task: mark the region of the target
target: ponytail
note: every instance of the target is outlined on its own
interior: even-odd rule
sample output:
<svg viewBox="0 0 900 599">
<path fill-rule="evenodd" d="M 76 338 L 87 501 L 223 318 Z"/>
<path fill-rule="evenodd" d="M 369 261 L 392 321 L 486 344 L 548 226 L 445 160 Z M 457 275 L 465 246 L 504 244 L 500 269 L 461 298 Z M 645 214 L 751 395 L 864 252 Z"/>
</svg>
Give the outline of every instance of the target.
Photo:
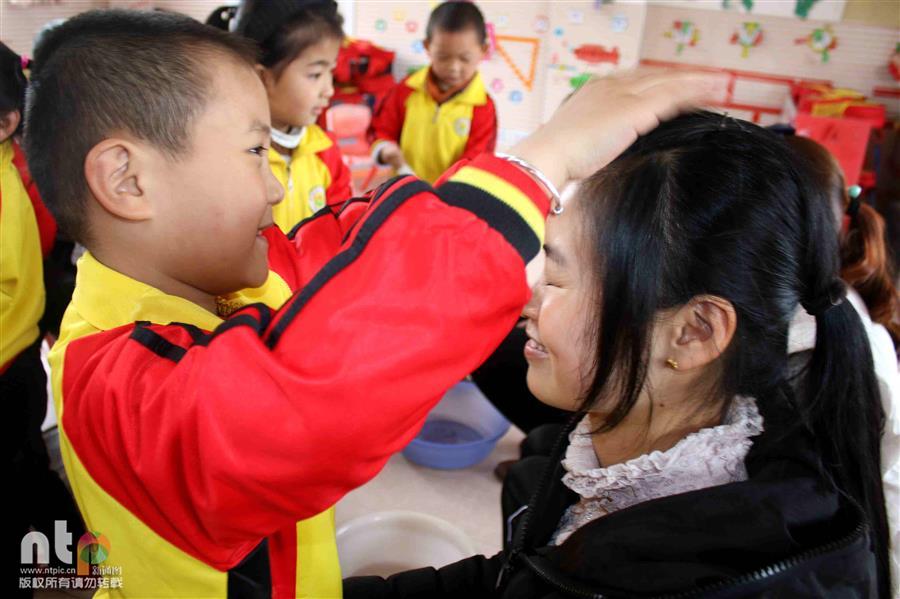
<svg viewBox="0 0 900 599">
<path fill-rule="evenodd" d="M 840 268 L 834 215 L 827 200 L 807 178 L 811 174 L 800 169 L 795 173 L 801 183 L 802 209 L 805 213 L 806 241 L 801 256 L 801 304 L 816 320 L 816 342 L 807 369 L 802 411 L 816 439 L 825 466 L 840 492 L 852 498 L 865 511 L 870 529 L 872 548 L 876 556 L 879 596 L 890 596 L 889 531 L 882 479 L 880 449 L 885 420 L 867 334 L 857 312 L 846 298 L 845 283 L 838 277 Z"/>
</svg>

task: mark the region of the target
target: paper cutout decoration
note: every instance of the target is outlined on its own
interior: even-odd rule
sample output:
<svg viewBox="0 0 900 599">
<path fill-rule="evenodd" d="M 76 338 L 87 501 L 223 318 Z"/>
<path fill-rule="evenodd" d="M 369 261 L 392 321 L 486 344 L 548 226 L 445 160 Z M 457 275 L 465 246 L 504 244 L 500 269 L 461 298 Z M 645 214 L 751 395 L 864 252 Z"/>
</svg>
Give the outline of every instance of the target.
<svg viewBox="0 0 900 599">
<path fill-rule="evenodd" d="M 584 13 L 579 10 L 570 10 L 567 15 L 570 22 L 574 24 L 583 24 L 584 20 Z"/>
<path fill-rule="evenodd" d="M 693 23 L 689 21 L 682 21 L 678 20 L 673 22 L 672 28 L 664 33 L 665 37 L 676 40 L 676 54 L 680 56 L 685 46 L 695 47 L 700 36 L 699 31 Z"/>
<path fill-rule="evenodd" d="M 531 91 L 534 82 L 540 45 L 540 40 L 537 38 L 515 36 L 495 35 L 495 42 L 496 45 L 495 50 L 500 55 L 527 90 Z M 513 59 L 510 55 L 505 46 L 512 43 L 522 43 L 531 45 L 531 53 L 527 77 L 524 71 Z"/>
<path fill-rule="evenodd" d="M 509 95 L 509 99 L 511 102 L 516 104 L 521 103 L 524 97 L 522 92 L 519 90 L 513 90 Z"/>
<path fill-rule="evenodd" d="M 406 20 L 406 12 L 402 9 L 398 9 L 393 12 L 393 19 L 398 22 L 402 22 Z"/>
<path fill-rule="evenodd" d="M 830 25 L 825 25 L 824 27 L 816 28 L 807 37 L 795 39 L 795 44 L 805 44 L 821 56 L 821 63 L 827 63 L 830 58 L 830 52 L 837 48 L 838 42 Z"/>
<path fill-rule="evenodd" d="M 550 22 L 547 16 L 543 15 L 539 15 L 534 19 L 533 24 L 533 28 L 536 33 L 545 33 L 549 30 L 550 26 Z"/>
<path fill-rule="evenodd" d="M 574 50 L 574 54 L 577 59 L 593 64 L 609 63 L 617 66 L 619 64 L 620 56 L 618 47 L 615 47 L 611 50 L 607 50 L 604 46 L 595 44 L 583 44 Z"/>
<path fill-rule="evenodd" d="M 815 2 L 819 0 L 797 0 L 795 7 L 795 15 L 803 19 L 807 19 L 808 14 Z"/>
<path fill-rule="evenodd" d="M 501 78 L 494 78 L 492 81 L 490 86 L 492 91 L 496 93 L 502 92 L 504 88 L 504 84 Z"/>
<path fill-rule="evenodd" d="M 417 39 L 412 42 L 411 47 L 412 51 L 416 54 L 420 54 L 424 52 L 424 45 L 422 39 Z"/>
<path fill-rule="evenodd" d="M 591 79 L 591 75 L 587 73 L 583 73 L 569 79 L 569 83 L 573 90 L 573 91 L 578 89 Z"/>
<path fill-rule="evenodd" d="M 748 58 L 750 48 L 758 46 L 762 42 L 763 36 L 761 25 L 757 22 L 743 22 L 739 27 L 737 32 L 734 33 L 731 39 L 731 44 L 739 44 L 742 48 L 742 58 Z"/>
<path fill-rule="evenodd" d="M 375 21 L 375 27 L 376 31 L 383 32 L 387 29 L 387 22 L 383 19 L 380 18 Z"/>
<path fill-rule="evenodd" d="M 624 15 L 619 14 L 614 16 L 611 20 L 611 28 L 613 32 L 617 33 L 621 33 L 625 32 L 628 28 L 628 18 Z"/>
<path fill-rule="evenodd" d="M 486 23 L 486 28 L 488 47 L 485 57 L 485 60 L 489 60 L 493 58 L 494 53 L 496 49 L 496 36 L 495 27 L 493 23 L 490 22 Z"/>
</svg>

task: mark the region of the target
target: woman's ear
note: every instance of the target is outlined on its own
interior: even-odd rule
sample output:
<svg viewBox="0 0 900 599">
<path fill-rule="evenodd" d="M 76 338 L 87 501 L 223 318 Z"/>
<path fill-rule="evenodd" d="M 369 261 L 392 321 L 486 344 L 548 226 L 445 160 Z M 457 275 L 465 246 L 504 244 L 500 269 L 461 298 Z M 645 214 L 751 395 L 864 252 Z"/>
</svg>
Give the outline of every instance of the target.
<svg viewBox="0 0 900 599">
<path fill-rule="evenodd" d="M 107 212 L 119 218 L 131 221 L 145 220 L 153 216 L 153 207 L 141 186 L 142 178 L 147 175 L 141 169 L 138 145 L 128 140 L 109 137 L 93 147 L 86 156 L 84 166 L 85 177 L 92 195 Z"/>
<path fill-rule="evenodd" d="M 678 310 L 674 318 L 676 326 L 670 349 L 671 357 L 665 357 L 677 363 L 677 370 L 686 370 L 705 366 L 719 358 L 725 351 L 733 339 L 737 323 L 737 315 L 731 302 L 718 296 L 702 295 L 693 298 Z"/>
<path fill-rule="evenodd" d="M 12 110 L 1 115 L 0 116 L 0 142 L 2 142 L 13 136 L 21 121 L 21 113 L 17 110 Z"/>
</svg>

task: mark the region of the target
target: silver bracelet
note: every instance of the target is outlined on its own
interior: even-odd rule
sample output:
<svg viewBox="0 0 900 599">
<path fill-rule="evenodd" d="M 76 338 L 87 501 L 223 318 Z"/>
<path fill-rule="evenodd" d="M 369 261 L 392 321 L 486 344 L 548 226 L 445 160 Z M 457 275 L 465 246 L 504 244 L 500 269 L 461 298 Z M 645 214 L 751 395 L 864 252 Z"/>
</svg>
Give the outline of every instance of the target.
<svg viewBox="0 0 900 599">
<path fill-rule="evenodd" d="M 544 186 L 551 196 L 551 210 L 553 214 L 558 215 L 563 212 L 563 207 L 560 194 L 555 186 L 543 173 L 530 163 L 516 156 L 496 151 L 495 156 L 517 165 L 526 171 L 536 179 Z"/>
</svg>

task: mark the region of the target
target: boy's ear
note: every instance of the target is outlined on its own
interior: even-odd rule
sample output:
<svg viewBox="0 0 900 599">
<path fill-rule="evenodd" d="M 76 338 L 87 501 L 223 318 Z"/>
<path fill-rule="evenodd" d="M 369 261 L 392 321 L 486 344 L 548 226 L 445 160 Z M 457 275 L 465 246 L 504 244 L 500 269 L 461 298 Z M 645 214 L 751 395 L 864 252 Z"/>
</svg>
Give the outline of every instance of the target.
<svg viewBox="0 0 900 599">
<path fill-rule="evenodd" d="M 142 173 L 140 169 L 139 152 L 137 145 L 125 139 L 111 138 L 102 141 L 93 147 L 86 156 L 84 165 L 86 181 L 92 194 L 106 211 L 124 220 L 137 221 L 151 218 L 153 214 L 152 205 L 141 187 Z"/>
<path fill-rule="evenodd" d="M 13 135 L 21 122 L 21 113 L 17 110 L 12 110 L 1 115 L 0 116 L 0 142 L 5 141 Z"/>
<path fill-rule="evenodd" d="M 423 46 L 426 51 L 426 52 L 430 54 L 430 44 L 431 40 L 427 37 L 423 42 Z"/>
<path fill-rule="evenodd" d="M 721 297 L 709 295 L 701 295 L 693 298 L 678 310 L 676 317 L 677 326 L 670 348 L 671 357 L 677 361 L 680 371 L 705 366 L 720 357 L 725 351 L 732 341 L 737 326 L 737 316 L 732 303 Z"/>
</svg>

